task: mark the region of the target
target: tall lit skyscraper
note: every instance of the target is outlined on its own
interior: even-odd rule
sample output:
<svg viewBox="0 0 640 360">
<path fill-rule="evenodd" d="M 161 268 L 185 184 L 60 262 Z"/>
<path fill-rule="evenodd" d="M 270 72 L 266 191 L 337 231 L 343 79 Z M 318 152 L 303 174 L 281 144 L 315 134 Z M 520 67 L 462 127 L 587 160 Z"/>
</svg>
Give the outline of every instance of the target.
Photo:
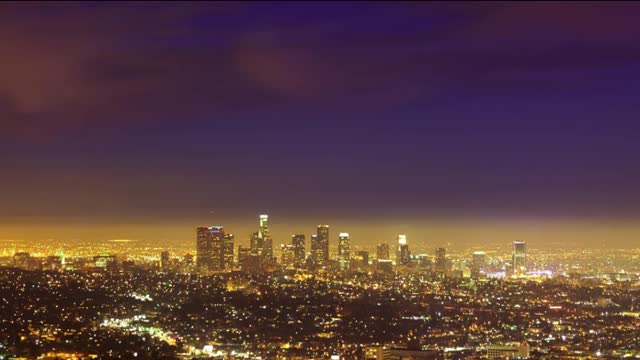
<svg viewBox="0 0 640 360">
<path fill-rule="evenodd" d="M 397 243 L 398 241 L 396 252 L 396 265 L 408 265 L 410 262 L 410 254 L 406 236 L 402 234 L 397 236 Z"/>
<path fill-rule="evenodd" d="M 259 215 L 259 229 L 258 234 L 259 238 L 265 239 L 270 237 L 269 226 L 269 216 L 266 214 L 261 214 L 263 215 Z"/>
<path fill-rule="evenodd" d="M 251 253 L 256 256 L 260 255 L 261 253 L 261 244 L 260 239 L 258 235 L 258 232 L 255 232 L 251 233 L 249 238 L 250 244 Z"/>
<path fill-rule="evenodd" d="M 321 244 L 319 242 L 317 234 L 312 234 L 311 237 L 311 250 L 310 259 L 311 259 L 314 266 L 318 266 L 322 264 L 321 263 L 323 256 L 323 252 Z"/>
<path fill-rule="evenodd" d="M 403 245 L 401 245 L 400 252 L 400 261 L 401 265 L 409 265 L 411 262 L 411 257 L 408 243 Z"/>
<path fill-rule="evenodd" d="M 377 249 L 376 256 L 378 260 L 390 260 L 390 248 L 388 244 L 383 243 L 377 245 Z"/>
<path fill-rule="evenodd" d="M 295 253 L 295 248 L 293 244 L 281 244 L 281 262 L 284 267 L 289 269 L 294 267 Z"/>
<path fill-rule="evenodd" d="M 197 241 L 196 248 L 197 252 L 196 257 L 196 264 L 198 271 L 205 272 L 213 269 L 213 243 L 212 235 L 208 227 L 197 227 Z"/>
<path fill-rule="evenodd" d="M 258 236 L 260 244 L 261 254 L 263 258 L 264 263 L 267 264 L 271 263 L 273 260 L 273 242 L 270 234 L 269 223 L 269 217 L 266 213 L 259 216 L 259 223 Z"/>
<path fill-rule="evenodd" d="M 303 267 L 306 259 L 305 246 L 305 234 L 296 234 L 292 236 L 292 244 L 294 248 L 294 265 L 297 269 Z"/>
<path fill-rule="evenodd" d="M 223 255 L 223 269 L 233 269 L 234 265 L 234 234 L 224 234 Z"/>
<path fill-rule="evenodd" d="M 318 225 L 317 230 L 317 234 L 312 236 L 312 256 L 314 261 L 316 265 L 321 266 L 325 266 L 328 264 L 329 256 L 329 225 Z"/>
<path fill-rule="evenodd" d="M 224 270 L 224 249 L 225 235 L 224 230 L 222 226 L 210 226 L 209 229 L 212 235 L 213 262 L 212 261 L 213 270 Z"/>
<path fill-rule="evenodd" d="M 322 246 L 323 251 L 324 263 L 328 263 L 329 259 L 329 225 L 319 225 L 317 230 L 317 234 Z"/>
<path fill-rule="evenodd" d="M 186 254 L 185 254 L 182 260 L 182 264 L 183 268 L 186 272 L 192 272 L 194 268 L 194 258 L 192 254 L 188 253 Z"/>
<path fill-rule="evenodd" d="M 513 272 L 514 275 L 521 275 L 525 274 L 527 270 L 526 265 L 526 245 L 525 241 L 514 241 L 513 244 L 514 247 L 512 256 Z"/>
<path fill-rule="evenodd" d="M 478 277 L 481 271 L 484 271 L 486 254 L 482 251 L 475 251 L 472 255 L 472 260 L 471 264 L 470 271 L 472 277 Z"/>
<path fill-rule="evenodd" d="M 341 232 L 343 233 L 339 233 L 338 254 L 338 258 L 339 262 L 340 270 L 344 271 L 349 268 L 350 256 L 350 238 L 349 233 Z"/>
<path fill-rule="evenodd" d="M 446 253 L 446 249 L 444 248 L 436 248 L 435 252 L 435 256 L 434 269 L 436 273 L 443 274 L 447 272 Z"/>
<path fill-rule="evenodd" d="M 201 271 L 220 270 L 224 269 L 224 230 L 222 226 L 213 226 L 209 227 L 197 227 L 197 257 L 196 261 L 198 270 Z"/>
</svg>

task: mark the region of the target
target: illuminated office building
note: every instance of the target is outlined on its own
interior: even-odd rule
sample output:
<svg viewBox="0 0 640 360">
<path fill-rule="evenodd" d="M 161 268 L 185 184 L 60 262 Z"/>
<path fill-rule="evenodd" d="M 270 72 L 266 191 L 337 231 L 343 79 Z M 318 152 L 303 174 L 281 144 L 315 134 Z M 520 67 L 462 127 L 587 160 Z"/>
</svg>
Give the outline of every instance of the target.
<svg viewBox="0 0 640 360">
<path fill-rule="evenodd" d="M 270 234 L 269 223 L 269 216 L 265 214 L 259 215 L 259 220 L 258 239 L 260 252 L 262 257 L 265 264 L 269 264 L 273 262 L 273 242 Z"/>
<path fill-rule="evenodd" d="M 197 227 L 197 252 L 196 263 L 198 270 L 204 272 L 214 270 L 220 270 L 224 269 L 224 230 L 222 226 L 213 226 L 209 227 Z"/>
<path fill-rule="evenodd" d="M 212 270 L 224 270 L 224 249 L 225 235 L 224 230 L 222 226 L 213 226 L 209 228 L 212 238 L 213 260 L 212 264 L 213 264 Z"/>
<path fill-rule="evenodd" d="M 185 254 L 182 260 L 183 267 L 185 271 L 190 272 L 193 270 L 194 266 L 194 258 L 192 254 L 186 253 L 188 254 Z"/>
<path fill-rule="evenodd" d="M 379 244 L 377 245 L 376 258 L 380 260 L 390 260 L 390 248 L 388 244 L 382 243 L 384 244 Z"/>
<path fill-rule="evenodd" d="M 224 234 L 223 253 L 223 269 L 233 269 L 234 265 L 234 239 L 235 239 L 233 234 Z"/>
<path fill-rule="evenodd" d="M 212 242 L 213 242 L 211 233 L 208 227 L 197 227 L 196 264 L 198 271 L 210 271 L 213 267 L 213 247 Z"/>
<path fill-rule="evenodd" d="M 306 258 L 305 247 L 305 235 L 301 234 L 292 235 L 292 244 L 294 248 L 294 265 L 296 268 L 300 268 L 304 266 Z"/>
<path fill-rule="evenodd" d="M 284 267 L 289 269 L 294 267 L 295 259 L 295 246 L 292 244 L 282 244 L 281 247 L 281 263 Z"/>
<path fill-rule="evenodd" d="M 472 254 L 472 260 L 470 269 L 470 273 L 471 277 L 475 277 L 479 276 L 480 273 L 485 270 L 484 268 L 485 266 L 486 256 L 485 252 L 479 251 L 477 251 Z"/>
<path fill-rule="evenodd" d="M 487 347 L 487 359 L 528 359 L 530 355 L 530 347 L 526 341 L 519 343 L 516 342 L 504 344 L 492 344 Z"/>
<path fill-rule="evenodd" d="M 397 239 L 398 245 L 397 243 L 396 258 L 396 265 L 409 265 L 411 260 L 410 257 L 409 247 L 407 241 L 406 235 L 397 235 Z"/>
<path fill-rule="evenodd" d="M 350 254 L 350 238 L 349 233 L 343 233 L 339 233 L 338 254 L 338 258 L 339 262 L 340 270 L 344 271 L 349 268 Z"/>
<path fill-rule="evenodd" d="M 317 228 L 317 234 L 312 236 L 311 247 L 312 254 L 312 258 L 314 262 L 317 266 L 327 266 L 329 259 L 329 225 L 319 225 Z"/>
<path fill-rule="evenodd" d="M 316 234 L 312 234 L 314 235 L 311 235 L 311 250 L 310 257 L 309 257 L 314 266 L 318 266 L 319 262 L 322 258 L 322 251 L 321 247 L 318 242 L 318 237 Z"/>
<path fill-rule="evenodd" d="M 250 234 L 249 242 L 250 242 L 249 250 L 250 248 L 250 254 L 251 254 L 253 258 L 257 259 L 262 258 L 262 243 L 258 235 L 258 232 L 254 232 Z"/>
<path fill-rule="evenodd" d="M 513 241 L 513 252 L 512 259 L 513 271 L 513 275 L 516 276 L 525 274 L 527 270 L 526 265 L 526 243 L 523 241 Z"/>
<path fill-rule="evenodd" d="M 442 274 L 446 273 L 447 271 L 446 252 L 445 248 L 436 248 L 435 253 L 434 271 L 437 273 Z"/>
<path fill-rule="evenodd" d="M 259 229 L 258 233 L 260 238 L 267 238 L 270 236 L 269 227 L 269 216 L 266 214 L 263 214 L 259 215 Z"/>
</svg>

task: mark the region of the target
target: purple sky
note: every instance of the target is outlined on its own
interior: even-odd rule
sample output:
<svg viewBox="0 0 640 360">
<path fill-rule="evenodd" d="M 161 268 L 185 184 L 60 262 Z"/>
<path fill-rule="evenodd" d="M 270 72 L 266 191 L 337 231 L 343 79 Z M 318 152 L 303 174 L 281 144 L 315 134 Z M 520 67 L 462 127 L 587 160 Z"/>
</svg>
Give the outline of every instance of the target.
<svg viewBox="0 0 640 360">
<path fill-rule="evenodd" d="M 640 213 L 640 131 L 638 99 L 640 92 L 640 5 L 632 3 L 196 3 L 6 3 L 0 4 L 0 222 L 5 224 L 42 219 L 83 222 L 106 218 L 116 222 L 150 219 L 199 219 L 210 215 L 234 219 L 268 211 L 283 220 L 321 222 L 329 216 L 366 222 L 382 218 L 458 217 L 579 218 L 636 219 Z"/>
</svg>

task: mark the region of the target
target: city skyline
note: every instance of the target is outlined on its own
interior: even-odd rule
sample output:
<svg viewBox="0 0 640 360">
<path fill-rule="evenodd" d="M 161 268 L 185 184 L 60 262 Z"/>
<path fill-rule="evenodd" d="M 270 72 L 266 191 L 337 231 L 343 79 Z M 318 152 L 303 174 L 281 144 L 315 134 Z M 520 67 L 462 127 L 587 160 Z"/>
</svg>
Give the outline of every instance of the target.
<svg viewBox="0 0 640 360">
<path fill-rule="evenodd" d="M 379 222 L 375 224 L 334 219 L 333 221 L 324 221 L 339 231 L 349 232 L 354 237 L 354 244 L 358 246 L 373 247 L 380 241 L 394 243 L 398 234 L 407 234 L 414 243 L 432 246 L 446 246 L 459 249 L 482 246 L 487 243 L 495 244 L 508 243 L 516 239 L 527 239 L 541 248 L 546 246 L 564 248 L 578 247 L 597 248 L 609 247 L 628 248 L 637 247 L 637 235 L 640 229 L 636 222 L 624 221 L 611 223 L 585 222 L 574 221 L 566 223 L 546 220 L 522 219 L 518 221 L 508 222 L 499 219 L 444 221 L 430 219 L 420 222 L 409 223 L 397 221 Z M 27 223 L 1 226 L 0 244 L 30 243 L 48 240 L 54 240 L 61 243 L 93 242 L 98 243 L 112 240 L 125 239 L 147 243 L 155 243 L 159 246 L 176 245 L 191 245 L 193 238 L 193 229 L 207 223 L 222 223 L 236 235 L 236 243 L 249 246 L 248 236 L 256 231 L 255 220 L 257 213 L 243 222 L 223 221 L 221 217 L 201 221 L 169 224 L 165 223 L 129 224 L 117 223 L 113 224 L 103 222 L 70 224 L 50 223 L 41 223 L 37 226 Z M 313 222 L 295 223 L 277 217 L 271 229 L 274 246 L 288 240 L 292 234 L 306 234 L 308 243 L 319 221 Z M 333 235 L 332 249 L 337 249 L 338 232 Z"/>
</svg>

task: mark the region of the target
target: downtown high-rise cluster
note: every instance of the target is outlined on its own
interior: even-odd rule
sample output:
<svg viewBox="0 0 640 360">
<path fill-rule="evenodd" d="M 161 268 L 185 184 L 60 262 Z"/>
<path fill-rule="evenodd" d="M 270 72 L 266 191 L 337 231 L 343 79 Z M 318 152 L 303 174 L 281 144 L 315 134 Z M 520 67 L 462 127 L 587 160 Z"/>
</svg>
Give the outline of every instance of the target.
<svg viewBox="0 0 640 360">
<path fill-rule="evenodd" d="M 329 249 L 330 239 L 330 226 L 325 224 L 319 224 L 311 236 L 308 248 L 306 234 L 292 234 L 290 243 L 284 243 L 279 246 L 280 257 L 274 253 L 274 241 L 271 235 L 269 215 L 261 213 L 256 231 L 250 234 L 248 246 L 239 245 L 234 257 L 234 234 L 226 233 L 223 226 L 205 226 L 197 228 L 197 250 L 196 267 L 199 272 L 220 271 L 235 269 L 250 270 L 265 270 L 280 267 L 291 269 L 305 269 L 309 270 L 330 269 L 342 271 L 371 269 L 383 272 L 391 272 L 395 269 L 407 269 L 418 268 L 441 275 L 446 275 L 454 273 L 451 262 L 447 257 L 447 250 L 443 247 L 436 248 L 433 257 L 422 254 L 412 254 L 405 234 L 398 234 L 394 248 L 385 243 L 377 244 L 374 261 L 370 261 L 369 251 L 361 250 L 351 252 L 351 235 L 347 232 L 339 232 L 338 237 L 337 258 L 331 258 Z M 504 270 L 506 275 L 511 276 L 523 275 L 527 272 L 526 255 L 526 243 L 522 241 L 514 241 L 511 263 L 506 263 Z M 475 251 L 469 262 L 468 270 L 473 278 L 485 273 L 486 267 L 485 252 Z M 392 252 L 396 257 L 391 258 Z"/>
</svg>

